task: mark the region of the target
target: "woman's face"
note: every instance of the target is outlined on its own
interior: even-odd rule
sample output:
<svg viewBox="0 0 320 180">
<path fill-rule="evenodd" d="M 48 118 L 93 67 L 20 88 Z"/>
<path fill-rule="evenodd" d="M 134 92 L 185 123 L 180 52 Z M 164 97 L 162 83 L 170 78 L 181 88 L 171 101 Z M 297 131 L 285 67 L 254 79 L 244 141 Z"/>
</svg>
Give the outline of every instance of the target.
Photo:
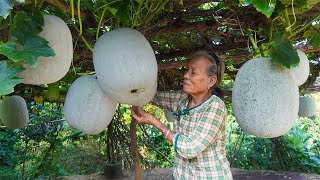
<svg viewBox="0 0 320 180">
<path fill-rule="evenodd" d="M 208 67 L 212 64 L 209 60 L 204 57 L 199 56 L 194 58 L 190 61 L 189 61 L 187 65 L 187 69 L 184 75 L 183 87 L 183 91 L 191 95 L 197 95 L 201 94 L 208 93 L 209 89 L 216 83 L 216 76 L 214 76 L 208 77 L 207 73 Z"/>
</svg>

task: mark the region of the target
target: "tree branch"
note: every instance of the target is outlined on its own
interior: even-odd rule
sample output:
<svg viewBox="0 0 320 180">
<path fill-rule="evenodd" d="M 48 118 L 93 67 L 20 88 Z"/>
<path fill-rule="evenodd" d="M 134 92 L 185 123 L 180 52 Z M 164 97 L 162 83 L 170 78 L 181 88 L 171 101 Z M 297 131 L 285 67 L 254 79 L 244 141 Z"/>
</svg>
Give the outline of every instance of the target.
<svg viewBox="0 0 320 180">
<path fill-rule="evenodd" d="M 183 7 L 187 7 L 185 8 L 190 7 L 192 7 L 197 6 L 202 4 L 212 2 L 216 2 L 212 0 L 186 0 L 184 1 L 183 2 Z"/>
<path fill-rule="evenodd" d="M 237 26 L 239 25 L 232 20 L 228 19 L 221 18 L 217 20 L 211 20 L 199 22 L 192 23 L 182 22 L 177 22 L 174 24 L 166 26 L 156 28 L 149 30 L 145 32 L 144 33 L 145 36 L 162 35 L 167 34 L 171 34 L 183 32 L 192 31 L 192 30 L 203 31 L 211 30 L 217 32 L 218 32 L 217 28 L 221 26 L 226 26 L 224 25 L 233 26 Z"/>
<path fill-rule="evenodd" d="M 173 62 L 161 64 L 158 64 L 158 67 L 159 71 L 163 70 L 167 70 L 181 67 L 186 66 L 187 62 L 188 64 L 188 59 L 187 61 Z M 219 56 L 221 59 L 225 61 L 228 58 L 232 58 L 230 59 L 234 62 L 239 61 L 243 61 L 247 56 L 248 58 L 249 53 L 243 53 L 245 54 L 240 54 L 227 57 L 228 56 Z M 228 71 L 224 72 L 227 73 L 228 73 Z"/>
</svg>

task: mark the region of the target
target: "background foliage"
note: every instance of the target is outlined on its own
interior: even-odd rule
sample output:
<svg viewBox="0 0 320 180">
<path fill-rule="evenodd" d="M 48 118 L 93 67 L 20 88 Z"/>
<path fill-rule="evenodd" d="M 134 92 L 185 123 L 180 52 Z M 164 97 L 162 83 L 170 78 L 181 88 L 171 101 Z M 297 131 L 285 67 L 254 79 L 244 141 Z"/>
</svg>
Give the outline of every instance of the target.
<svg viewBox="0 0 320 180">
<path fill-rule="evenodd" d="M 104 164 L 111 161 L 108 151 L 112 149 L 107 143 L 108 133 L 108 129 L 97 135 L 87 135 L 68 126 L 67 122 L 59 120 L 63 115 L 61 109 L 61 104 L 45 102 L 38 104 L 33 102 L 28 104 L 30 109 L 32 125 L 15 130 L 0 128 L 0 178 L 13 179 L 23 178 L 30 179 L 82 174 L 102 173 Z M 298 118 L 294 127 L 288 133 L 281 137 L 269 139 L 263 138 L 257 138 L 247 134 L 241 130 L 233 115 L 230 99 L 226 99 L 226 103 L 228 110 L 227 137 L 227 157 L 232 167 L 246 169 L 304 172 L 320 174 L 320 131 L 318 127 L 320 126 L 320 113 L 313 117 L 309 118 Z M 150 126 L 139 126 L 137 131 L 138 139 L 138 146 L 144 169 L 161 168 L 172 167 L 174 153 L 171 145 L 167 142 L 159 131 Z M 129 132 L 128 125 L 131 120 L 130 110 L 128 105 L 121 105 L 118 109 L 119 113 L 115 117 L 113 121 L 113 132 L 118 141 L 113 149 L 117 160 L 122 160 L 125 169 L 132 169 L 132 160 L 130 152 Z M 149 112 L 160 118 L 164 123 L 172 128 L 173 124 L 166 120 L 162 110 L 152 105 L 148 105 L 144 108 Z M 310 95 L 320 104 L 320 93 Z"/>
<path fill-rule="evenodd" d="M 315 82 L 320 70 L 319 60 L 320 34 L 319 30 L 320 6 L 319 0 L 272 0 L 268 1 L 248 0 L 166 0 L 162 1 L 152 0 L 95 0 L 62 1 L 48 0 L 1 0 L 0 5 L 0 99 L 13 94 L 22 95 L 27 101 L 31 117 L 30 126 L 14 130 L 0 127 L 0 179 L 33 179 L 78 174 L 101 173 L 105 163 L 122 160 L 125 169 L 132 169 L 132 160 L 130 152 L 129 125 L 131 121 L 129 105 L 120 105 L 111 125 L 100 134 L 92 136 L 87 135 L 72 128 L 64 121 L 62 112 L 64 99 L 69 86 L 79 76 L 94 73 L 92 54 L 94 44 L 101 34 L 120 27 L 131 27 L 137 29 L 145 35 L 154 49 L 159 66 L 158 86 L 160 90 L 179 89 L 184 64 L 193 52 L 202 49 L 216 52 L 225 62 L 227 67 L 224 81 L 221 86 L 226 95 L 226 103 L 229 111 L 227 132 L 228 138 L 227 153 L 232 167 L 248 169 L 261 169 L 295 171 L 320 174 L 320 150 L 319 113 L 313 118 L 299 118 L 293 129 L 285 135 L 278 138 L 268 139 L 256 138 L 243 132 L 235 121 L 231 105 L 231 89 L 238 69 L 245 62 L 253 57 L 272 57 L 273 61 L 288 68 L 296 66 L 299 62 L 295 49 L 298 48 L 307 53 L 310 61 L 310 78 L 300 89 L 301 95 L 309 93 L 308 88 Z M 63 79 L 53 84 L 36 86 L 20 84 L 24 80 L 17 77 L 17 73 L 21 72 L 25 63 L 36 66 L 38 56 L 55 56 L 46 40 L 38 36 L 43 24 L 42 14 L 51 14 L 61 17 L 68 25 L 72 33 L 75 52 L 71 69 Z M 157 130 L 148 126 L 139 126 L 137 131 L 139 152 L 145 169 L 160 167 L 171 167 L 174 155 L 171 146 Z M 166 121 L 161 110 L 148 104 L 145 109 L 162 119 L 165 124 L 173 128 L 171 123 Z M 319 94 L 311 94 L 320 104 Z"/>
</svg>

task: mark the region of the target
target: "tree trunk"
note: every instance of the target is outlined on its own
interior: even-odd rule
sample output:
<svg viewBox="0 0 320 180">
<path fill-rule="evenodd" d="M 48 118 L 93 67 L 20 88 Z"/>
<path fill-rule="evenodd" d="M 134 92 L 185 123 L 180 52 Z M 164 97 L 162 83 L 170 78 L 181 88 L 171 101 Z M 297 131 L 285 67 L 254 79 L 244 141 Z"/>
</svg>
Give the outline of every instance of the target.
<svg viewBox="0 0 320 180">
<path fill-rule="evenodd" d="M 137 146 L 136 126 L 137 123 L 136 122 L 132 116 L 132 120 L 130 126 L 130 130 L 131 144 L 131 148 L 134 164 L 134 168 L 135 180 L 141 180 L 142 178 L 142 171 L 140 161 L 139 154 Z"/>
</svg>

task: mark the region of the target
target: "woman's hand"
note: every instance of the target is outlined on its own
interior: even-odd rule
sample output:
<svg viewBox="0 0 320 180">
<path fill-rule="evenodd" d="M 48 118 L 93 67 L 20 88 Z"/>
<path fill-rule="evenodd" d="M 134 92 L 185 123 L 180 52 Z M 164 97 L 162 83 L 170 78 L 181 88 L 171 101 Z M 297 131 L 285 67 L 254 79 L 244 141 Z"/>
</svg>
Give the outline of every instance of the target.
<svg viewBox="0 0 320 180">
<path fill-rule="evenodd" d="M 131 108 L 131 112 L 134 119 L 140 124 L 147 124 L 154 125 L 155 121 L 157 121 L 157 118 L 150 114 L 146 112 L 140 107 L 136 106 L 132 106 Z"/>
</svg>

